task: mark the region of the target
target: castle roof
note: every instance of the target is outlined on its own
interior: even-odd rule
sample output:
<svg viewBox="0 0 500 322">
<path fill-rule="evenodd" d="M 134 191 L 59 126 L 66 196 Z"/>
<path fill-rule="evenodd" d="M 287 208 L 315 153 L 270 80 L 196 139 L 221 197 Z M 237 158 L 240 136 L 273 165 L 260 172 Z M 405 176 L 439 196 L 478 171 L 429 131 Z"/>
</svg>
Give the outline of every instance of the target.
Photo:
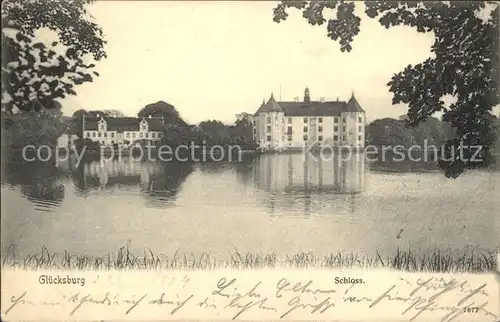
<svg viewBox="0 0 500 322">
<path fill-rule="evenodd" d="M 307 117 L 320 116 L 340 116 L 342 112 L 347 112 L 347 103 L 339 101 L 325 102 L 313 101 L 311 102 L 281 102 L 279 103 L 282 108 L 284 112 L 285 116 L 303 116 Z"/>
<path fill-rule="evenodd" d="M 284 112 L 284 116 L 302 116 L 306 117 L 323 116 L 339 116 L 344 112 L 365 112 L 355 98 L 354 93 L 348 102 L 342 101 L 318 101 L 302 102 L 290 101 L 276 102 L 272 94 L 269 101 L 265 104 L 263 103 L 254 115 L 257 116 L 262 113 L 267 113 L 276 111 L 279 112 Z"/>
<path fill-rule="evenodd" d="M 289 102 L 285 101 L 283 102 L 276 102 L 280 109 L 280 111 L 283 111 L 285 116 L 302 116 L 306 117 L 323 116 L 340 116 L 344 112 L 365 112 L 363 110 L 357 101 L 349 103 L 342 101 L 328 101 L 322 102 L 318 101 L 306 102 L 297 102 L 293 101 Z M 268 113 L 269 109 L 260 107 L 254 115 L 255 117 L 261 113 Z"/>
<path fill-rule="evenodd" d="M 124 132 L 125 131 L 139 131 L 140 122 L 143 120 L 142 118 L 128 117 L 104 117 L 102 118 L 107 124 L 107 130 L 110 131 Z M 160 117 L 153 117 L 149 118 L 143 118 L 148 123 L 148 131 L 162 131 L 164 128 L 164 120 Z M 84 126 L 83 130 L 94 131 L 98 131 L 98 123 L 101 118 L 93 117 L 84 117 Z"/>
<path fill-rule="evenodd" d="M 264 101 L 258 110 L 255 115 L 257 115 L 261 113 L 280 112 L 282 112 L 283 111 L 279 104 L 276 101 L 273 96 L 273 94 L 271 94 L 271 96 L 267 103 L 265 104 L 264 105 Z"/>
<path fill-rule="evenodd" d="M 352 95 L 349 101 L 348 102 L 348 106 L 351 111 L 356 112 L 364 112 L 364 111 L 360 105 L 357 101 L 354 96 L 354 93 L 352 93 Z"/>
</svg>

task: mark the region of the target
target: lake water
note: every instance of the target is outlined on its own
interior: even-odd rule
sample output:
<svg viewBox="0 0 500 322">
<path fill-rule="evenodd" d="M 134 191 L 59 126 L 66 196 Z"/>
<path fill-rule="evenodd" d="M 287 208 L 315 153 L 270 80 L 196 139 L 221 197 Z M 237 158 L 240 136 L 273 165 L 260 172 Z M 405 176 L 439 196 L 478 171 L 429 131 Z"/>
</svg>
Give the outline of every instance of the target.
<svg viewBox="0 0 500 322">
<path fill-rule="evenodd" d="M 2 190 L 2 253 L 11 244 L 15 244 L 16 254 L 25 255 L 39 252 L 43 245 L 53 252 L 69 251 L 77 254 L 99 256 L 116 251 L 130 240 L 132 249 L 141 252 L 148 247 L 157 253 L 172 254 L 177 250 L 196 253 L 209 252 L 223 256 L 232 251 L 286 254 L 309 251 L 321 254 L 341 251 L 392 254 L 398 246 L 421 252 L 441 248 L 457 250 L 467 247 L 492 249 L 500 244 L 498 221 L 500 172 L 470 171 L 455 180 L 448 179 L 440 172 L 416 172 L 408 171 L 390 172 L 402 166 L 388 165 L 382 172 L 361 157 L 343 161 L 337 156 L 329 160 L 317 161 L 309 159 L 304 162 L 301 154 L 272 154 L 245 158 L 242 162 L 198 163 L 181 163 L 140 162 L 127 159 L 110 161 L 103 164 L 98 161 L 86 161 L 77 168 L 70 162 L 58 166 L 39 163 L 8 163 L 3 165 Z"/>
</svg>

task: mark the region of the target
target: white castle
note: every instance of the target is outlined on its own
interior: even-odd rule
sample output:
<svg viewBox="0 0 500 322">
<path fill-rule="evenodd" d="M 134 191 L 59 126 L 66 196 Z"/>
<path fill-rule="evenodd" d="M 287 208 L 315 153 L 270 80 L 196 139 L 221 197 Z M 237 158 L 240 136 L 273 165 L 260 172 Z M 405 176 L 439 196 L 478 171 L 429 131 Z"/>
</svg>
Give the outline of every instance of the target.
<svg viewBox="0 0 500 322">
<path fill-rule="evenodd" d="M 277 102 L 272 95 L 266 104 L 264 100 L 253 117 L 254 135 L 255 140 L 263 150 L 283 150 L 300 148 L 311 145 L 346 146 L 363 148 L 365 140 L 365 113 L 355 98 L 353 93 L 348 102 L 338 101 L 310 101 L 310 90 L 306 87 L 303 102 L 297 100 L 292 102 Z"/>
</svg>

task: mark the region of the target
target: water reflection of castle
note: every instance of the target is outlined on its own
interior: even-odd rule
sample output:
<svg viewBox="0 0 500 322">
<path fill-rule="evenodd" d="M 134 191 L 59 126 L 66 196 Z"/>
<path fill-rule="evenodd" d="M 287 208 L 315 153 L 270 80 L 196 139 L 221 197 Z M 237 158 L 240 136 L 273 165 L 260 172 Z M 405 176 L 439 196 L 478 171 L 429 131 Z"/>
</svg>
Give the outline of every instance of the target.
<svg viewBox="0 0 500 322">
<path fill-rule="evenodd" d="M 313 191 L 329 191 L 342 194 L 359 193 L 364 190 L 365 178 L 365 161 L 364 154 L 360 153 L 355 153 L 349 156 L 336 154 L 313 157 L 309 155 L 299 154 L 262 154 L 255 159 L 254 168 L 254 179 L 257 188 L 267 191 L 302 191 L 306 192 Z"/>
</svg>

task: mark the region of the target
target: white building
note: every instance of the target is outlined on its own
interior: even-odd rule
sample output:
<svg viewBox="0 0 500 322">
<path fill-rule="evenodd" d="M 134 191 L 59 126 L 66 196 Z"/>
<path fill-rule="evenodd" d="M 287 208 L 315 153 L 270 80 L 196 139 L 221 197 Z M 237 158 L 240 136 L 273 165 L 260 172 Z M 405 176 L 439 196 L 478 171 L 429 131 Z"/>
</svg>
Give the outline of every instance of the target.
<svg viewBox="0 0 500 322">
<path fill-rule="evenodd" d="M 164 124 L 163 117 L 150 117 L 146 118 L 124 117 L 88 117 L 84 116 L 82 121 L 83 139 L 90 139 L 102 145 L 107 146 L 117 144 L 120 146 L 129 146 L 140 140 L 146 140 L 155 141 L 160 140 L 163 134 Z"/>
<path fill-rule="evenodd" d="M 365 113 L 355 98 L 354 93 L 348 102 L 336 101 L 310 101 L 309 89 L 305 88 L 304 102 L 297 101 L 291 102 L 277 102 L 272 94 L 267 103 L 263 102 L 253 117 L 254 129 L 254 138 L 263 150 L 284 150 L 304 147 L 313 145 L 346 146 L 363 148 L 365 140 Z"/>
</svg>

